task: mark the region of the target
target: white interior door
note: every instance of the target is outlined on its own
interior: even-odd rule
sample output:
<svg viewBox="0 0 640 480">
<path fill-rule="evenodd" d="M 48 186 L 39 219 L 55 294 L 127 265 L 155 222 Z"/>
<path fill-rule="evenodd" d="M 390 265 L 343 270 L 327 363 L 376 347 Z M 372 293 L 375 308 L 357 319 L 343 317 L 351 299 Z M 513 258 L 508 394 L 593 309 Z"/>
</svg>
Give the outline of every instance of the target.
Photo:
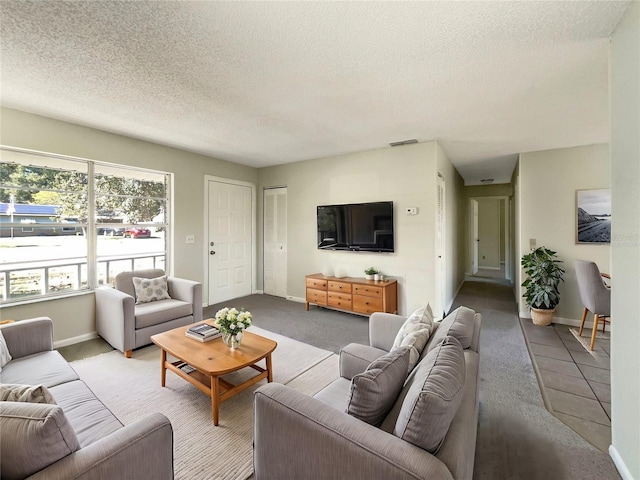
<svg viewBox="0 0 640 480">
<path fill-rule="evenodd" d="M 209 305 L 252 294 L 252 188 L 248 186 L 209 180 L 208 185 L 208 298 Z"/>
<path fill-rule="evenodd" d="M 478 274 L 478 258 L 479 238 L 478 203 L 476 199 L 471 199 L 471 211 L 472 233 L 472 275 Z"/>
<path fill-rule="evenodd" d="M 440 174 L 438 174 L 437 183 L 437 205 L 436 248 L 436 303 L 434 313 L 437 317 L 441 318 L 444 312 L 445 306 L 446 267 L 445 256 L 446 220 L 445 213 L 445 178 Z"/>
<path fill-rule="evenodd" d="M 287 291 L 287 189 L 283 187 L 264 190 L 264 244 L 263 248 L 264 266 L 263 290 L 265 294 L 282 297 L 286 297 Z"/>
</svg>

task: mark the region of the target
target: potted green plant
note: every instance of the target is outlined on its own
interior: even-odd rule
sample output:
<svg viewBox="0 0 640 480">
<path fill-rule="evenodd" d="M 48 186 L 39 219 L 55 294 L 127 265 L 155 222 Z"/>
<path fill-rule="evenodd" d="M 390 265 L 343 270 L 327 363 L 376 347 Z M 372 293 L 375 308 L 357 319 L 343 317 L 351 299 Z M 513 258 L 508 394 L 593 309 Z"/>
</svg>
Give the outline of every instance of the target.
<svg viewBox="0 0 640 480">
<path fill-rule="evenodd" d="M 374 276 L 380 272 L 374 267 L 370 267 L 364 270 L 364 271 L 367 280 L 374 280 Z"/>
<path fill-rule="evenodd" d="M 546 326 L 551 324 L 555 308 L 560 300 L 558 287 L 563 278 L 565 272 L 560 266 L 563 262 L 557 259 L 556 252 L 541 246 L 522 256 L 521 264 L 528 278 L 521 285 L 526 288 L 523 296 L 530 307 L 533 324 L 541 326 Z"/>
</svg>

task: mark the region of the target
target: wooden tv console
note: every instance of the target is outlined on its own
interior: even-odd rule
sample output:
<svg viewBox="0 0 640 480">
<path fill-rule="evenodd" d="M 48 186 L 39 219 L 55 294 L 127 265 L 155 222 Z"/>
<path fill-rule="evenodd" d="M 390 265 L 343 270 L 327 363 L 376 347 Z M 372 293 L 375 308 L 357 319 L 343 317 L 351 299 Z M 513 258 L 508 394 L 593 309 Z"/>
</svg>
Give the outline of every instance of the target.
<svg viewBox="0 0 640 480">
<path fill-rule="evenodd" d="M 374 312 L 397 313 L 397 280 L 372 281 L 363 278 L 347 277 L 340 278 L 325 276 L 321 274 L 306 275 L 306 308 L 308 312 L 310 304 L 365 315 L 369 315 Z"/>
</svg>

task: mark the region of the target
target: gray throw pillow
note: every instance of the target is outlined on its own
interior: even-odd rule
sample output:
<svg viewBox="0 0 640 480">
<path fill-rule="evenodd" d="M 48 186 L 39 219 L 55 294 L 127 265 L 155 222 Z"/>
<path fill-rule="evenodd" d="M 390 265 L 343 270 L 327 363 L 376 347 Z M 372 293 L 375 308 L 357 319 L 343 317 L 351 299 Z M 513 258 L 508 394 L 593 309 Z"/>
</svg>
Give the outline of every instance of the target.
<svg viewBox="0 0 640 480">
<path fill-rule="evenodd" d="M 459 341 L 455 337 L 447 336 L 433 349 L 426 356 L 415 369 L 411 378 L 407 383 L 407 391 L 394 429 L 393 434 L 433 454 L 437 452 L 443 442 L 452 421 L 461 403 L 465 377 L 465 363 L 463 349 Z"/>
<path fill-rule="evenodd" d="M 80 449 L 80 444 L 74 431 L 60 407 L 56 405 L 20 402 L 3 402 L 0 411 L 0 450 L 2 454 L 0 458 L 0 469 L 3 479 L 9 480 L 26 478 L 72 453 Z"/>
<path fill-rule="evenodd" d="M 56 404 L 55 400 L 47 388 L 43 385 L 34 385 L 6 384 L 0 384 L 0 401 L 25 402 L 36 403 Z"/>
<path fill-rule="evenodd" d="M 406 379 L 409 360 L 409 348 L 401 347 L 382 356 L 371 363 L 365 372 L 355 375 L 352 379 L 349 399 L 346 413 L 374 426 L 379 426 L 393 405 Z"/>
</svg>

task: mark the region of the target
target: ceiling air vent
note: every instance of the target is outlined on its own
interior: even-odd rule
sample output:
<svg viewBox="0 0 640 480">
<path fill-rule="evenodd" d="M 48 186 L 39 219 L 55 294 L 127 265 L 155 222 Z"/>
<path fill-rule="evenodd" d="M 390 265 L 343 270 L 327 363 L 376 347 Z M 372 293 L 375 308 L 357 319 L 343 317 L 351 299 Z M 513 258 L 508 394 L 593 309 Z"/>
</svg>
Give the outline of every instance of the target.
<svg viewBox="0 0 640 480">
<path fill-rule="evenodd" d="M 418 143 L 418 140 L 416 139 L 410 139 L 406 140 L 394 142 L 389 143 L 390 146 L 393 147 L 410 144 Z"/>
<path fill-rule="evenodd" d="M 483 179 L 480 179 L 481 183 L 485 184 L 489 183 L 493 183 L 494 179 L 492 178 L 487 178 Z"/>
</svg>

